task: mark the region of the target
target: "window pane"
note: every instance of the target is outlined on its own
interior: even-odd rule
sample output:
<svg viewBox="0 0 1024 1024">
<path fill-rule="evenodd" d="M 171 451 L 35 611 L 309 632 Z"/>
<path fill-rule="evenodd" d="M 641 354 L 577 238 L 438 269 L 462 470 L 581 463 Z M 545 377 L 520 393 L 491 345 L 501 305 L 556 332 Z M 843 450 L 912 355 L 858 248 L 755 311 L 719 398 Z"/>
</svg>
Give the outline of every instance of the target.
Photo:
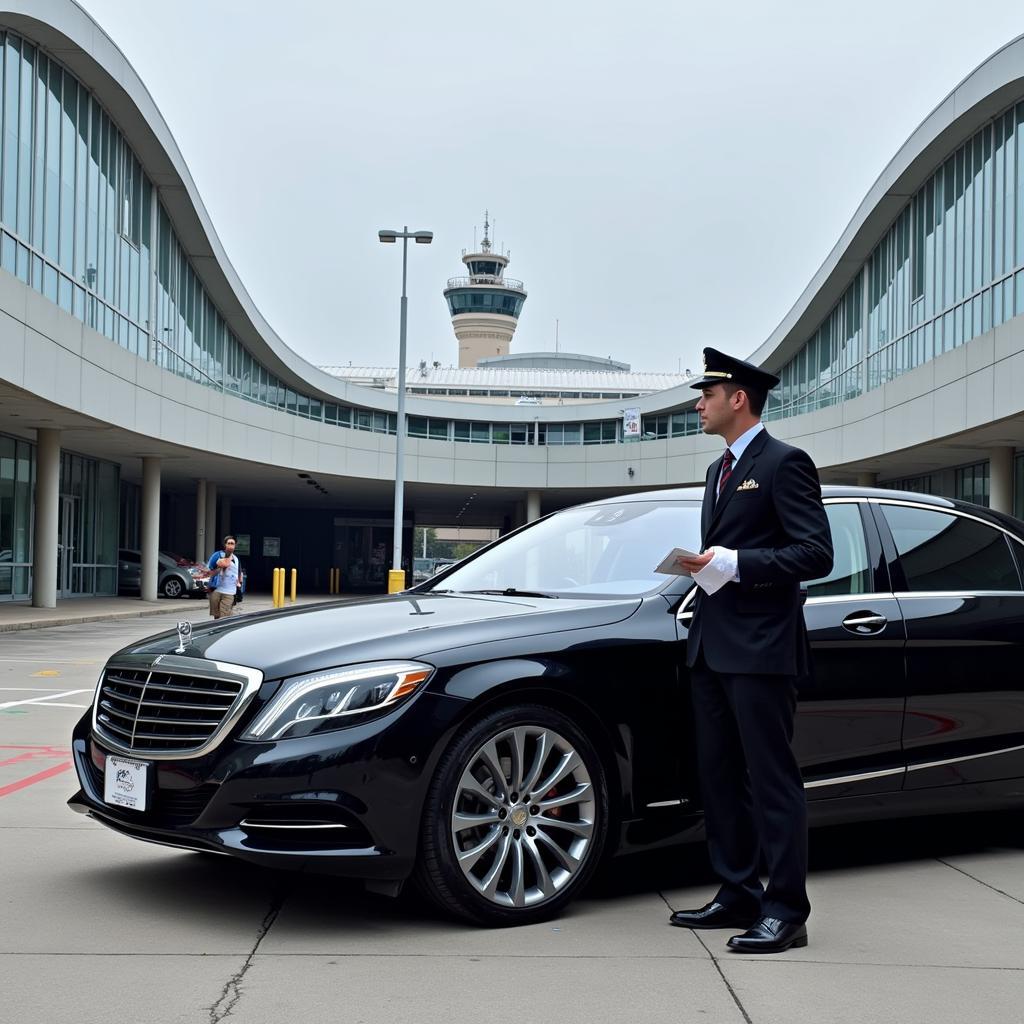
<svg viewBox="0 0 1024 1024">
<path fill-rule="evenodd" d="M 1007 541 L 1001 532 L 976 521 L 942 512 L 900 506 L 882 505 L 883 511 L 892 531 L 909 589 L 913 591 L 976 590 L 1019 590 L 1020 583 Z"/>
<path fill-rule="evenodd" d="M 872 575 L 859 507 L 855 504 L 834 504 L 826 506 L 826 512 L 831 530 L 834 550 L 834 562 L 832 572 L 827 576 L 806 584 L 809 596 L 868 593 L 872 591 Z"/>
</svg>

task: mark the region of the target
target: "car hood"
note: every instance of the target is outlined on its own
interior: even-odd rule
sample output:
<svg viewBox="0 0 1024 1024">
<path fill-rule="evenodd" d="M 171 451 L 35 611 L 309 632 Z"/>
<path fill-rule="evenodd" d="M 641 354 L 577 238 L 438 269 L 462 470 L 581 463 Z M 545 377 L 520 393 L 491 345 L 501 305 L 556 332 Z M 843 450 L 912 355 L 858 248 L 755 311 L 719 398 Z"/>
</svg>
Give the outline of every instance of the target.
<svg viewBox="0 0 1024 1024">
<path fill-rule="evenodd" d="M 629 617 L 642 603 L 637 597 L 602 600 L 557 599 L 428 593 L 408 594 L 311 605 L 247 615 L 195 627 L 184 656 L 257 668 L 269 679 L 377 659 L 416 658 L 477 643 L 609 625 Z M 174 654 L 179 644 L 177 631 L 169 631 L 131 646 L 120 653 Z"/>
</svg>

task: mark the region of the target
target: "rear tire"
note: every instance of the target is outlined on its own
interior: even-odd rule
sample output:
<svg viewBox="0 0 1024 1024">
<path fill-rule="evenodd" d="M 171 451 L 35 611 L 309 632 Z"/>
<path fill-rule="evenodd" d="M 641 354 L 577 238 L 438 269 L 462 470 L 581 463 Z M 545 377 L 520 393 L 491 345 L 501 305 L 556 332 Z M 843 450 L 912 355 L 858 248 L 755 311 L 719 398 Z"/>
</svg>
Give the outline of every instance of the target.
<svg viewBox="0 0 1024 1024">
<path fill-rule="evenodd" d="M 607 834 L 609 815 L 607 785 L 601 761 L 588 737 L 566 715 L 541 705 L 523 704 L 494 711 L 462 731 L 442 757 L 425 801 L 421 834 L 421 852 L 413 878 L 419 890 L 443 911 L 481 926 L 511 926 L 534 923 L 553 917 L 584 889 L 600 861 Z"/>
</svg>

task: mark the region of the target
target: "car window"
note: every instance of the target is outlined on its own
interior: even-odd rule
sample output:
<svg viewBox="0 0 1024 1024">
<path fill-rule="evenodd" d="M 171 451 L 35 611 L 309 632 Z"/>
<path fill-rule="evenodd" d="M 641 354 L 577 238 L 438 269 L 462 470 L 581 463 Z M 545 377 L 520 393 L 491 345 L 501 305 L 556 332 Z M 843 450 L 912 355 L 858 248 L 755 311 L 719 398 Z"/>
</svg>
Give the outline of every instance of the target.
<svg viewBox="0 0 1024 1024">
<path fill-rule="evenodd" d="M 436 583 L 438 588 L 462 591 L 511 589 L 592 596 L 637 595 L 656 590 L 671 578 L 654 570 L 674 547 L 700 549 L 700 503 L 635 501 L 573 508 L 545 519 L 493 546 Z"/>
<path fill-rule="evenodd" d="M 121 560 L 129 564 L 140 564 L 140 554 L 129 550 L 121 550 L 120 554 Z"/>
<path fill-rule="evenodd" d="M 833 570 L 826 576 L 806 583 L 808 597 L 868 593 L 873 590 L 873 578 L 859 505 L 854 503 L 837 503 L 826 505 L 826 513 L 831 531 L 834 551 Z"/>
<path fill-rule="evenodd" d="M 984 590 L 1020 590 L 1020 581 L 1006 537 L 1001 531 L 971 519 L 941 511 L 883 504 L 882 509 L 892 533 L 910 591 Z"/>
</svg>

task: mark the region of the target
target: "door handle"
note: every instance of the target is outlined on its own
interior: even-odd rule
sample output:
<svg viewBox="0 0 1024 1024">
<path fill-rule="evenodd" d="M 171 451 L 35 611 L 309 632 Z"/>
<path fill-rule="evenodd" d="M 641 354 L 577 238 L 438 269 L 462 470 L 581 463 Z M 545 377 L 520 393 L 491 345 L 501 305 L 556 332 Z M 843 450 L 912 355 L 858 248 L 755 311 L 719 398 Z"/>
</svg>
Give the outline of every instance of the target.
<svg viewBox="0 0 1024 1024">
<path fill-rule="evenodd" d="M 859 635 L 866 635 L 880 633 L 889 622 L 886 616 L 870 612 L 854 612 L 843 619 L 842 626 L 849 631 Z"/>
</svg>

